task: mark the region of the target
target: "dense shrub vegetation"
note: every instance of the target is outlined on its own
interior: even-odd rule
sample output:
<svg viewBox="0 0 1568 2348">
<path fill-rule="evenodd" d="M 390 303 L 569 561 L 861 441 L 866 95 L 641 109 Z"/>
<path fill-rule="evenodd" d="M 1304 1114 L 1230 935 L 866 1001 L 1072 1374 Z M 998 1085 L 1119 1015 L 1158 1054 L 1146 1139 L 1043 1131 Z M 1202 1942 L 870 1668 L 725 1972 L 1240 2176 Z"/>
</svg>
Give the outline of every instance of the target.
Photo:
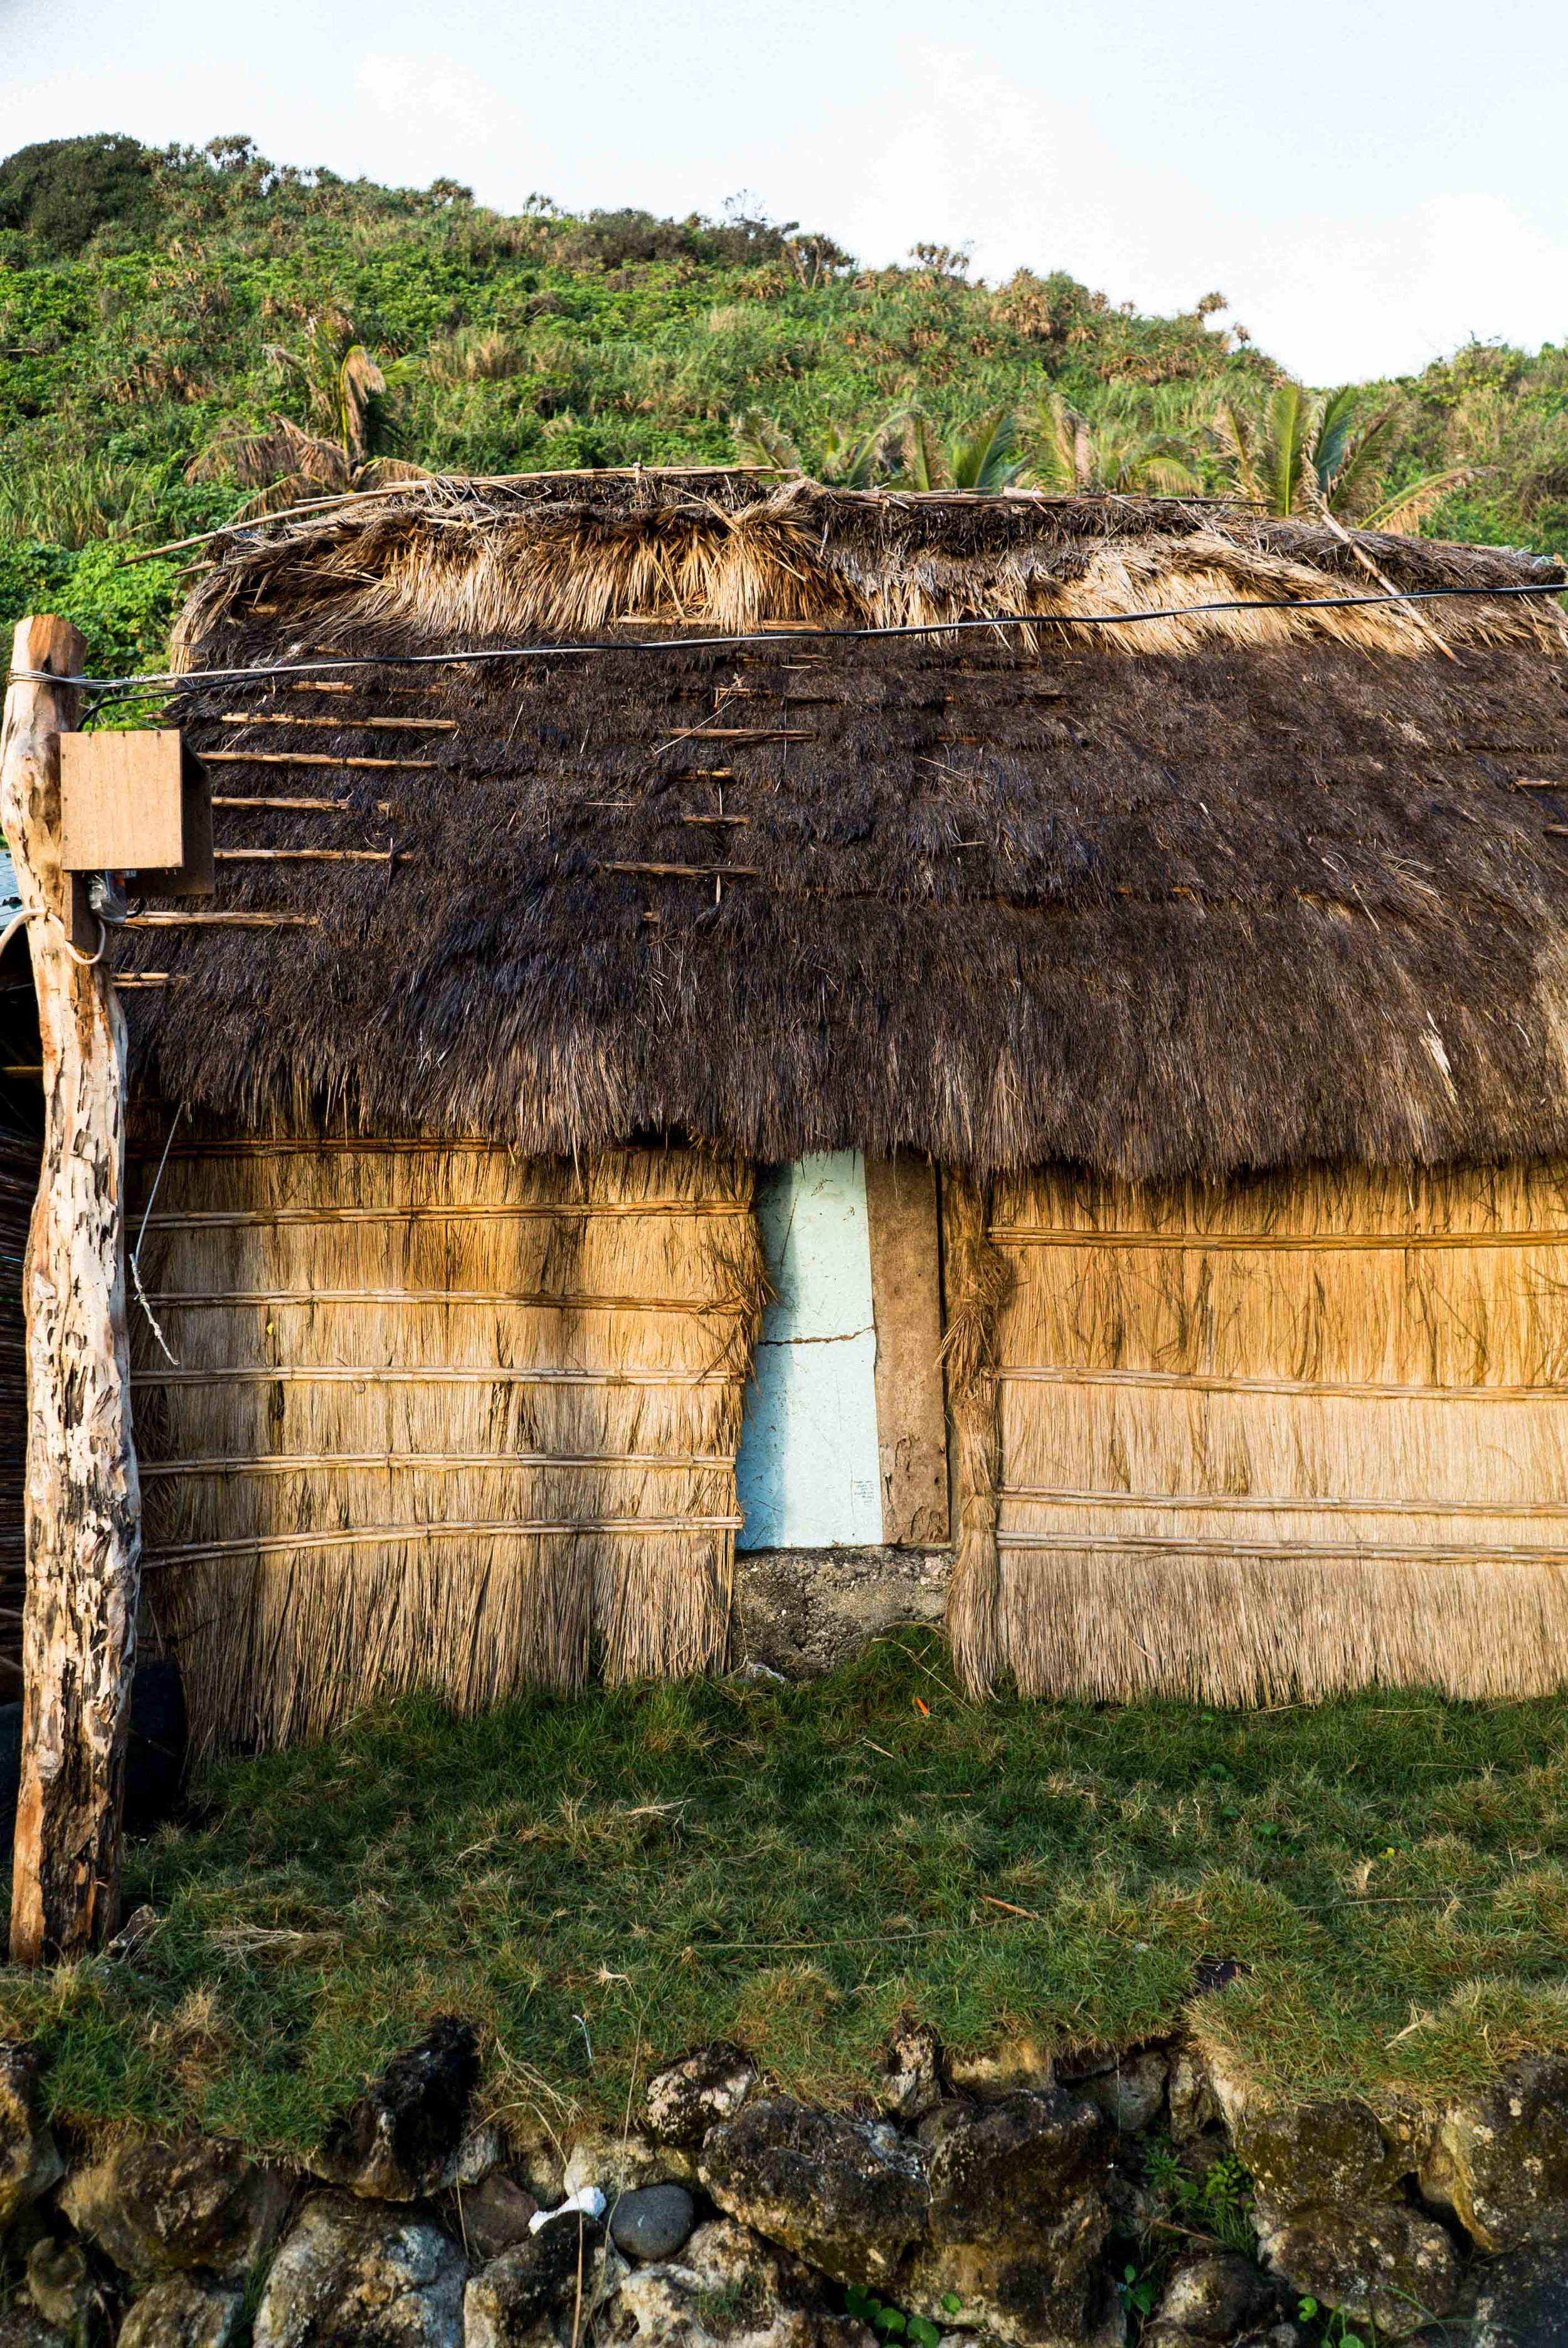
<svg viewBox="0 0 1568 2348">
<path fill-rule="evenodd" d="M 1568 541 L 1568 351 L 1470 346 L 1409 382 L 1371 386 L 1328 415 L 1291 411 L 1295 389 L 1211 294 L 1177 317 L 1144 317 L 1059 273 L 1020 272 L 1000 287 L 972 283 L 963 253 L 921 245 L 902 267 L 862 272 L 830 237 L 757 217 L 740 201 L 719 221 L 622 211 L 569 217 L 541 196 L 510 219 L 484 209 L 451 180 L 415 191 L 273 165 L 241 137 L 158 152 L 108 134 L 27 147 L 0 165 L 0 594 L 7 617 L 41 592 L 87 627 L 97 665 L 155 658 L 181 581 L 166 559 L 124 570 L 115 554 L 190 536 L 227 518 L 251 496 L 280 418 L 325 448 L 359 430 L 364 453 L 441 470 L 501 471 L 769 457 L 835 478 L 1220 489 L 1247 477 L 1272 502 L 1322 489 L 1353 516 L 1387 510 L 1393 492 L 1424 484 L 1402 526 L 1542 548 Z M 1295 425 L 1317 466 L 1273 462 Z M 249 472 L 224 460 L 251 437 L 267 444 Z M 349 413 L 343 365 L 354 352 L 363 396 Z"/>
</svg>

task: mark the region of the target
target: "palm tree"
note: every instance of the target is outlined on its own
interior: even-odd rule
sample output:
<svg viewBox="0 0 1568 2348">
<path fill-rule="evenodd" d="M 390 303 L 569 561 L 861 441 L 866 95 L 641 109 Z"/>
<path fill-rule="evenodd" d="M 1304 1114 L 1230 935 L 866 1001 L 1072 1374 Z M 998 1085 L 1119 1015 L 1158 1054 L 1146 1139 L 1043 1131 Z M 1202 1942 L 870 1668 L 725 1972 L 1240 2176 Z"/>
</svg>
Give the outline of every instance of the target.
<svg viewBox="0 0 1568 2348">
<path fill-rule="evenodd" d="M 1448 494 L 1471 477 L 1471 469 L 1459 468 L 1428 474 L 1379 500 L 1384 476 L 1403 435 L 1404 417 L 1398 402 L 1366 415 L 1355 386 L 1317 395 L 1291 381 L 1277 386 L 1262 411 L 1249 411 L 1229 397 L 1221 401 L 1213 424 L 1223 460 L 1236 489 L 1273 515 L 1322 514 L 1356 520 L 1362 527 L 1394 532 L 1409 532 Z"/>
<path fill-rule="evenodd" d="M 310 322 L 305 354 L 269 345 L 265 355 L 277 371 L 302 380 L 312 419 L 327 428 L 313 432 L 278 413 L 259 432 L 236 417 L 222 425 L 186 470 L 189 481 L 226 478 L 258 492 L 235 515 L 237 520 L 318 499 L 430 477 L 426 469 L 380 452 L 377 444 L 384 436 L 385 376 L 360 341 L 331 351 L 332 327 L 347 328 L 347 322 L 333 315 Z"/>
<path fill-rule="evenodd" d="M 1176 433 L 1153 428 L 1110 410 L 1097 424 L 1055 392 L 1043 403 L 1039 415 L 1032 476 L 1040 485 L 1081 495 L 1194 494 L 1202 488 L 1191 445 Z"/>
<path fill-rule="evenodd" d="M 863 489 L 876 486 L 888 472 L 889 422 L 861 431 L 833 421 L 825 427 L 821 478 L 824 482 L 842 489 Z"/>
<path fill-rule="evenodd" d="M 899 456 L 889 486 L 918 491 L 945 490 L 999 491 L 1016 481 L 1024 469 L 1023 460 L 1015 455 L 1020 438 L 1016 416 L 1000 408 L 944 443 L 930 417 L 917 405 L 912 405 L 884 427 Z"/>
<path fill-rule="evenodd" d="M 830 421 L 824 429 L 823 456 L 817 477 L 826 485 L 856 489 L 874 486 L 887 471 L 889 438 L 895 419 L 864 431 L 837 421 Z M 739 462 L 783 473 L 805 471 L 799 446 L 781 423 L 758 408 L 749 408 L 730 418 L 730 431 Z"/>
<path fill-rule="evenodd" d="M 803 469 L 798 447 L 783 425 L 758 407 L 749 407 L 730 417 L 729 429 L 739 464 L 787 473 Z"/>
</svg>

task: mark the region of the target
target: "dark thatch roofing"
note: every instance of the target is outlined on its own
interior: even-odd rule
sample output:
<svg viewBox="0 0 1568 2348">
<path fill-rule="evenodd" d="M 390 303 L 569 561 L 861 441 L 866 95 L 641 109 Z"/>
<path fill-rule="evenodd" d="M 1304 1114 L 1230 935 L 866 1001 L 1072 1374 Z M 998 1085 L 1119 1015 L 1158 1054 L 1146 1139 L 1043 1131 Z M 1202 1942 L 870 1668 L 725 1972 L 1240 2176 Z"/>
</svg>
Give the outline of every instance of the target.
<svg viewBox="0 0 1568 2348">
<path fill-rule="evenodd" d="M 1568 1153 L 1568 637 L 1555 601 L 1461 601 L 1337 613 L 1240 612 L 1099 631 L 1068 625 L 916 639 L 639 652 L 639 637 L 784 623 L 893 623 L 1026 611 L 1063 622 L 1099 611 L 1375 592 L 1368 561 L 1400 586 L 1511 584 L 1543 575 L 1527 557 L 1394 538 L 1347 541 L 1325 527 L 1156 501 L 863 496 L 747 477 L 584 477 L 432 484 L 231 535 L 182 617 L 179 656 L 191 670 L 337 653 L 432 651 L 602 634 L 616 647 L 593 656 L 232 685 L 192 686 L 182 722 L 217 765 L 220 910 L 279 907 L 312 914 L 314 927 L 134 930 L 118 948 L 121 968 L 175 973 L 186 983 L 128 994 L 139 1067 L 164 1096 L 226 1117 L 487 1133 L 548 1153 L 670 1131 L 774 1159 L 831 1147 L 907 1148 L 989 1169 L 1064 1158 L 1129 1174 L 1204 1172 L 1321 1159 L 1422 1162 Z M 376 860 L 292 860 L 288 850 L 375 850 Z"/>
</svg>

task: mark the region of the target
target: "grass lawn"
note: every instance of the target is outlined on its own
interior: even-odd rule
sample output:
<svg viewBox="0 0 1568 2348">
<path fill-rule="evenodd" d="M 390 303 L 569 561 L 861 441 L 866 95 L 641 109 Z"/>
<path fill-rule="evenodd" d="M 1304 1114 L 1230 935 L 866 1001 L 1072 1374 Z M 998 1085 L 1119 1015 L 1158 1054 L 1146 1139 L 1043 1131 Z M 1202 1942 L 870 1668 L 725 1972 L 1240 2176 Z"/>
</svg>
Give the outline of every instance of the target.
<svg viewBox="0 0 1568 2348">
<path fill-rule="evenodd" d="M 71 2119 L 191 2122 L 284 2154 L 306 2150 L 368 2075 L 441 2010 L 478 2017 L 491 2033 L 491 2100 L 620 2114 L 634 2075 L 711 2035 L 739 2037 L 794 2091 L 842 2099 L 864 2088 L 881 2038 L 904 2006 L 936 2023 L 951 2047 L 978 2050 L 1010 2034 L 1075 2044 L 1161 2032 L 1184 2015 L 1237 2065 L 1288 2095 L 1335 2087 L 1428 2096 L 1483 2076 L 1522 2047 L 1568 2042 L 1568 1698 L 1488 1706 L 1382 1691 L 1321 1707 L 1229 1715 L 1167 1702 L 1126 1708 L 962 1700 L 938 1640 L 920 1632 L 883 1642 L 830 1680 L 808 1685 L 694 1683 L 528 1700 L 474 1721 L 418 1699 L 369 1714 L 334 1742 L 213 1771 L 195 1789 L 190 1817 L 129 1854 L 128 1901 L 150 1900 L 164 1921 L 133 1966 L 97 1959 L 51 1976 L 0 1972 L 0 2026 L 49 2048 L 54 2107 Z M 1237 1957 L 1251 1970 L 1221 1994 L 1192 2001 L 1201 1957 Z"/>
</svg>

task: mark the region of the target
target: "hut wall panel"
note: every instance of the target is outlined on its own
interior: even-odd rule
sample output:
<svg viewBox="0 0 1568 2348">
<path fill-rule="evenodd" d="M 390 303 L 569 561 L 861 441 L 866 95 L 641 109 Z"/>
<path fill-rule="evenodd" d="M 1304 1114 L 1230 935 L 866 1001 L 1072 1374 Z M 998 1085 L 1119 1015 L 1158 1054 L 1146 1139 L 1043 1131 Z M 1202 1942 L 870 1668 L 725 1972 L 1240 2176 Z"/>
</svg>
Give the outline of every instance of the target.
<svg viewBox="0 0 1568 2348">
<path fill-rule="evenodd" d="M 747 1168 L 694 1151 L 621 1151 L 580 1172 L 483 1146 L 399 1146 L 190 1145 L 171 1150 L 152 1201 L 140 1261 L 142 1285 L 173 1363 L 144 1314 L 135 1314 L 136 1432 L 143 1463 L 150 1624 L 180 1653 L 198 1729 L 210 1745 L 276 1744 L 325 1730 L 366 1699 L 424 1684 L 474 1708 L 529 1683 L 575 1685 L 595 1663 L 611 1677 L 699 1669 L 723 1659 L 733 1568 L 735 1447 L 763 1287 Z"/>
<path fill-rule="evenodd" d="M 1000 1468 L 994 1627 L 997 1656 L 1027 1689 L 1122 1695 L 1152 1688 L 1235 1702 L 1317 1693 L 1371 1681 L 1437 1683 L 1468 1696 L 1537 1692 L 1568 1680 L 1568 1174 L 1552 1167 L 1389 1176 L 1319 1171 L 1219 1186 L 1132 1186 L 1058 1172 L 997 1184 L 989 1231 L 1008 1273 L 996 1331 Z"/>
</svg>

